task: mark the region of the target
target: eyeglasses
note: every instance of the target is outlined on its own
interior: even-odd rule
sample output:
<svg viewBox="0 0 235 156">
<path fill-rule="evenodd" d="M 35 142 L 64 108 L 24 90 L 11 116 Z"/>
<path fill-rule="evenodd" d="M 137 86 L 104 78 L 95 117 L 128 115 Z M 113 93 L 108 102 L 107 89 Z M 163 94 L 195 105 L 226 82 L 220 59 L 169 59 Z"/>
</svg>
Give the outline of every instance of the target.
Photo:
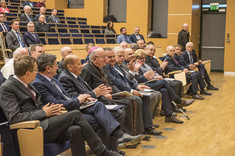
<svg viewBox="0 0 235 156">
<path fill-rule="evenodd" d="M 145 59 L 144 57 L 138 57 L 136 58 L 142 61 L 146 60 Z"/>
</svg>

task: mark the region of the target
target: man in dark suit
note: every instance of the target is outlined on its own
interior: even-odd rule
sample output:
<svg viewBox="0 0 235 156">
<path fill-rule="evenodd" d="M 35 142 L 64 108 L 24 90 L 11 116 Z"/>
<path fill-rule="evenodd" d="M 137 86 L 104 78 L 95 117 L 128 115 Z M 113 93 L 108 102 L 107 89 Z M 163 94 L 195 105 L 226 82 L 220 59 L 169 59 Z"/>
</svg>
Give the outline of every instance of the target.
<svg viewBox="0 0 235 156">
<path fill-rule="evenodd" d="M 27 30 L 29 31 L 24 34 L 24 39 L 27 45 L 29 46 L 33 44 L 42 44 L 42 43 L 38 35 L 39 34 L 34 33 L 35 27 L 33 22 L 29 22 L 27 25 Z"/>
<path fill-rule="evenodd" d="M 131 92 L 129 93 L 133 94 L 132 98 L 141 98 L 143 102 L 142 105 L 142 111 L 143 117 L 142 115 L 145 130 L 144 132 L 145 134 L 156 135 L 160 135 L 162 132 L 157 131 L 153 128 L 152 115 L 150 108 L 153 107 L 155 108 L 157 104 L 159 94 L 153 92 L 151 93 L 146 93 L 150 95 L 143 95 L 144 89 L 150 89 L 150 87 L 143 85 L 139 85 L 138 82 L 135 82 L 128 80 L 124 71 L 121 66 L 123 64 L 125 51 L 121 48 L 119 47 L 115 47 L 113 51 L 111 48 L 105 48 L 106 62 L 107 63 L 106 67 L 108 71 L 108 75 L 114 85 L 118 87 L 119 90 L 124 91 Z M 142 94 L 138 91 L 137 90 L 137 89 L 143 92 L 142 93 Z"/>
<path fill-rule="evenodd" d="M 135 33 L 134 31 L 134 34 L 130 35 L 129 37 L 132 43 L 137 43 L 138 40 L 141 39 L 144 41 L 145 44 L 145 41 L 143 35 L 139 34 L 140 32 L 140 28 L 136 26 L 134 29 Z"/>
<path fill-rule="evenodd" d="M 137 41 L 138 49 L 145 49 L 145 43 L 143 39 L 138 39 Z"/>
<path fill-rule="evenodd" d="M 101 156 L 106 155 L 106 156 L 115 155 L 113 156 L 120 155 L 115 152 L 108 151 L 99 138 L 92 129 L 80 112 L 81 111 L 76 110 L 65 113 L 61 112 L 65 110 L 62 104 L 56 104 L 50 103 L 43 105 L 39 92 L 30 84 L 34 79 L 37 72 L 37 68 L 36 59 L 30 56 L 25 56 L 16 60 L 14 64 L 15 71 L 15 75 L 10 77 L 0 88 L 0 97 L 1 103 L 0 105 L 4 112 L 10 124 L 18 123 L 23 121 L 36 120 L 40 120 L 40 125 L 43 129 L 44 133 L 44 142 L 48 143 L 51 142 L 62 142 L 68 140 L 70 141 L 71 147 L 72 155 L 76 156 L 81 155 L 86 155 L 86 153 L 84 141 L 86 141 L 90 147 L 97 155 Z"/>
<path fill-rule="evenodd" d="M 187 42 L 189 42 L 190 35 L 188 29 L 188 24 L 186 23 L 184 23 L 182 29 L 178 34 L 178 44 L 182 46 L 182 50 L 185 51 L 185 46 Z"/>
<path fill-rule="evenodd" d="M 54 7 L 54 9 L 52 9 L 51 17 L 50 15 L 47 19 L 48 23 L 60 23 L 60 20 L 57 16 L 57 11 Z"/>
<path fill-rule="evenodd" d="M 92 123 L 94 118 L 101 126 L 109 136 L 118 139 L 117 143 L 125 143 L 129 142 L 135 144 L 140 141 L 140 136 L 131 136 L 125 133 L 120 129 L 120 125 L 101 102 L 97 101 L 89 95 L 87 94 L 82 94 L 78 96 L 70 96 L 59 82 L 59 81 L 54 78 L 53 77 L 57 74 L 57 70 L 58 66 L 56 60 L 56 56 L 51 54 L 41 54 L 37 59 L 38 70 L 39 72 L 36 77 L 34 82 L 32 84 L 40 93 L 43 104 L 52 103 L 59 104 L 63 104 L 65 108 L 69 111 L 76 110 L 81 110 L 82 114 L 87 114 L 92 116 L 92 122 L 90 117 L 88 118 L 88 122 Z M 79 108 L 89 102 L 94 104 L 90 106 L 85 108 Z M 123 113 L 119 110 L 119 115 L 116 119 L 123 119 Z"/>
<path fill-rule="evenodd" d="M 35 26 L 35 32 L 51 32 L 50 26 L 45 22 L 46 20 L 45 15 L 40 15 L 39 20 L 39 21 Z"/>
<path fill-rule="evenodd" d="M 207 84 L 207 90 L 217 90 L 219 89 L 215 87 L 209 82 L 211 81 L 206 69 L 205 68 L 203 63 L 202 65 L 202 61 L 197 59 L 197 56 L 194 50 L 194 44 L 192 42 L 188 42 L 186 45 L 186 51 L 182 53 L 182 56 L 187 65 L 190 70 L 194 70 L 197 66 L 199 70 L 199 71 Z"/>
<path fill-rule="evenodd" d="M 196 71 L 192 72 L 191 72 L 177 61 L 175 57 L 175 48 L 172 46 L 168 46 L 167 49 L 167 54 L 166 59 L 168 62 L 168 64 L 166 68 L 166 73 L 168 73 L 174 71 L 181 70 L 185 72 L 187 81 L 191 83 L 192 85 L 190 87 L 191 92 L 192 96 L 194 99 L 198 99 L 202 100 L 203 98 L 198 95 L 197 91 L 199 91 L 198 86 L 199 84 L 201 92 L 199 93 L 206 95 L 210 95 L 212 94 L 204 90 L 205 85 L 206 86 L 199 72 Z"/>
<path fill-rule="evenodd" d="M 7 33 L 6 37 L 6 41 L 9 49 L 10 49 L 14 52 L 18 47 L 27 47 L 27 45 L 25 43 L 23 36 L 19 31 L 19 20 L 15 19 L 13 19 L 12 22 L 12 29 L 11 31 Z M 9 58 L 12 58 L 13 57 L 13 53 L 9 53 Z"/>
<path fill-rule="evenodd" d="M 4 23 L 5 17 L 4 13 L 2 12 L 0 12 L 0 32 L 6 32 L 10 31 L 10 29 L 6 23 Z"/>
<path fill-rule="evenodd" d="M 35 4 L 29 0 L 27 0 L 23 2 L 23 6 L 29 5 L 31 8 L 36 6 L 35 5 Z"/>
<path fill-rule="evenodd" d="M 34 22 L 34 20 L 33 15 L 29 14 L 31 13 L 31 7 L 29 5 L 25 5 L 27 6 L 24 6 L 24 12 L 25 13 L 21 14 L 20 19 L 20 21 L 33 22 Z"/>
<path fill-rule="evenodd" d="M 34 21 L 36 22 L 40 21 L 39 20 L 40 15 L 45 15 L 46 18 L 45 12 L 46 14 L 46 7 L 40 7 L 40 13 L 35 16 Z M 47 22 L 47 19 L 44 21 Z"/>
</svg>

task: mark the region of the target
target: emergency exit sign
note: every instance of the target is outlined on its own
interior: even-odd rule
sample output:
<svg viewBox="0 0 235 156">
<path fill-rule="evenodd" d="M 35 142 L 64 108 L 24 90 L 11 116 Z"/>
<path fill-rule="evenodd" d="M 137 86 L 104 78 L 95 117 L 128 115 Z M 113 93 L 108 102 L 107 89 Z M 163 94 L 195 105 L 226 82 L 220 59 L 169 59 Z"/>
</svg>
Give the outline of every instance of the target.
<svg viewBox="0 0 235 156">
<path fill-rule="evenodd" d="M 210 3 L 210 9 L 211 11 L 215 11 L 219 10 L 219 3 Z"/>
</svg>

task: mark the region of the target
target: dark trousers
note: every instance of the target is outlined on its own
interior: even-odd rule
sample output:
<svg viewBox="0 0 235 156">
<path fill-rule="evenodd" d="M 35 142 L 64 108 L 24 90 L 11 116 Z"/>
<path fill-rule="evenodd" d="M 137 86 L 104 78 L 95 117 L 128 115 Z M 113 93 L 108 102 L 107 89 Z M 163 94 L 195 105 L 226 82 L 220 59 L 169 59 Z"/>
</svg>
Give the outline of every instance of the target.
<svg viewBox="0 0 235 156">
<path fill-rule="evenodd" d="M 210 86 L 211 86 L 210 80 L 211 81 L 206 69 L 205 68 L 204 64 L 200 64 L 198 67 L 200 74 L 201 72 L 202 77 L 204 77 L 205 81 L 209 87 Z"/>
<path fill-rule="evenodd" d="M 196 71 L 190 74 L 187 74 L 186 77 L 187 81 L 190 81 L 192 85 L 190 86 L 189 91 L 190 92 L 194 93 L 192 94 L 195 95 L 197 94 L 197 91 L 199 91 L 198 84 L 199 86 L 201 91 L 204 91 L 204 87 L 206 86 L 204 81 L 200 73 Z"/>
<path fill-rule="evenodd" d="M 182 82 L 178 80 L 173 80 L 175 81 L 168 81 L 169 84 L 173 89 L 177 95 L 177 96 L 181 98 L 182 96 L 182 86 L 183 86 Z"/>
<path fill-rule="evenodd" d="M 70 142 L 72 154 L 74 156 L 85 156 L 86 154 L 84 141 L 86 141 L 90 147 L 93 152 L 97 155 L 102 155 L 102 154 L 106 148 L 105 146 L 100 139 L 93 130 L 89 124 L 83 116 L 80 111 L 76 110 L 56 116 L 51 117 L 47 120 L 49 124 L 47 128 L 44 132 L 44 141 L 46 142 L 63 141 L 69 140 Z"/>
</svg>

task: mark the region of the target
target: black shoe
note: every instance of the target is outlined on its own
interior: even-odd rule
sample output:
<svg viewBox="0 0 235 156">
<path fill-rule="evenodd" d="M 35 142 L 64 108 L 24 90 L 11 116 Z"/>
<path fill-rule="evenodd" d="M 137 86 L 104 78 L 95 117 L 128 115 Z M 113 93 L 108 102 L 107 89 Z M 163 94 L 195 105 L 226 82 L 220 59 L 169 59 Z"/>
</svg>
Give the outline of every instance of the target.
<svg viewBox="0 0 235 156">
<path fill-rule="evenodd" d="M 204 90 L 205 91 L 201 91 L 200 94 L 203 95 L 212 95 L 212 93 L 208 92 Z"/>
<path fill-rule="evenodd" d="M 183 108 L 182 107 L 191 105 L 195 100 L 193 99 L 189 100 L 182 100 L 181 104 L 177 104 L 178 109 L 179 108 Z"/>
<path fill-rule="evenodd" d="M 146 128 L 144 132 L 144 134 L 153 135 L 159 135 L 163 133 L 160 131 L 156 131 L 155 129 L 151 128 Z"/>
<path fill-rule="evenodd" d="M 160 112 L 160 116 L 165 116 L 164 110 L 161 110 Z"/>
<path fill-rule="evenodd" d="M 108 150 L 106 149 L 102 154 L 102 156 L 124 156 L 116 151 Z"/>
<path fill-rule="evenodd" d="M 124 154 L 125 156 L 125 152 L 117 149 L 116 152 L 117 152 L 123 156 Z"/>
<path fill-rule="evenodd" d="M 177 123 L 181 124 L 184 123 L 184 122 L 178 119 L 174 116 L 168 116 L 170 117 L 165 117 L 165 122 L 170 122 Z"/>
<path fill-rule="evenodd" d="M 117 144 L 126 143 L 128 143 L 128 145 L 134 145 L 138 144 L 141 140 L 142 135 L 132 136 L 126 133 L 122 136 L 122 137 L 117 140 Z"/>
<path fill-rule="evenodd" d="M 205 99 L 203 97 L 197 94 L 192 96 L 193 99 L 201 100 Z"/>
<path fill-rule="evenodd" d="M 159 128 L 160 125 L 156 124 L 153 124 L 152 128 Z"/>
<path fill-rule="evenodd" d="M 187 95 L 193 96 L 192 95 L 194 94 L 190 91 L 187 91 Z"/>
<path fill-rule="evenodd" d="M 209 87 L 208 85 L 207 90 L 219 90 L 219 88 L 217 88 L 212 85 L 210 86 Z"/>
</svg>

